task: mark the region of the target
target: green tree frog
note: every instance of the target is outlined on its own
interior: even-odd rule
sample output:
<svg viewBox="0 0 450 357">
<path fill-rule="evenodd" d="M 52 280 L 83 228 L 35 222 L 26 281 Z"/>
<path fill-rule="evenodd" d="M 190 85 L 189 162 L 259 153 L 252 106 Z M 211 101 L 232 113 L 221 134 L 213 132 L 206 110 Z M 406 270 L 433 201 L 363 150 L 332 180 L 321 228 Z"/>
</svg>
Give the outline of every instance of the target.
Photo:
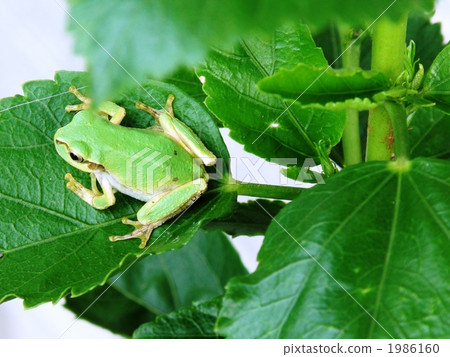
<svg viewBox="0 0 450 357">
<path fill-rule="evenodd" d="M 73 86 L 68 90 L 83 103 L 66 106 L 66 111 L 79 111 L 69 124 L 57 130 L 54 140 L 58 154 L 72 166 L 90 174 L 91 178 L 91 189 L 85 187 L 73 178 L 70 173 L 66 173 L 67 188 L 96 209 L 105 209 L 115 204 L 115 195 L 117 191 L 146 202 L 137 213 L 137 222 L 123 217 L 122 223 L 134 226 L 134 231 L 127 235 L 110 237 L 111 242 L 135 238 L 141 238 L 140 249 L 145 247 L 153 230 L 169 219 L 177 215 L 194 202 L 207 188 L 208 176 L 204 167 L 214 165 L 217 158 L 206 147 L 195 133 L 187 126 L 174 116 L 172 104 L 175 98 L 171 93 L 168 98 L 164 110 L 157 110 L 141 102 L 136 102 L 136 107 L 149 113 L 156 119 L 156 124 L 146 129 L 124 127 L 120 125 L 125 116 L 125 109 L 112 102 L 105 102 L 100 105 L 98 114 L 89 110 L 91 102 Z M 101 192 L 97 186 L 97 181 L 101 188 Z"/>
</svg>

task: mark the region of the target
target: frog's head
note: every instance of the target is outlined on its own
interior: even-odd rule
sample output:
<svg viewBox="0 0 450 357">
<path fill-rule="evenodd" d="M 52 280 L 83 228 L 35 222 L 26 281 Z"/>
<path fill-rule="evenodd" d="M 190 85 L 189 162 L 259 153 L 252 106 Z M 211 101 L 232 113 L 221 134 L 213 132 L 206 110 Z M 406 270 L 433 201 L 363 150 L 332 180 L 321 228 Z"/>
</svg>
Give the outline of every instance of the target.
<svg viewBox="0 0 450 357">
<path fill-rule="evenodd" d="M 98 170 L 102 166 L 92 160 L 92 151 L 88 141 L 85 138 L 89 138 L 89 134 L 92 129 L 88 124 L 87 119 L 85 115 L 78 116 L 78 113 L 74 118 L 71 123 L 57 130 L 54 137 L 55 146 L 58 153 L 66 162 L 82 171 L 91 172 Z"/>
</svg>

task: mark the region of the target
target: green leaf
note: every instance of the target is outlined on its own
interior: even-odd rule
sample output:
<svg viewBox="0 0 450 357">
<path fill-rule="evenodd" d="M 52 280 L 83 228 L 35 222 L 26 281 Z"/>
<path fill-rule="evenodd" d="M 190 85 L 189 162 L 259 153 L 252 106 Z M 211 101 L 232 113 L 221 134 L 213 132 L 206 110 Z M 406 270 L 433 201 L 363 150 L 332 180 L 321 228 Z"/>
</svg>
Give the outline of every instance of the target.
<svg viewBox="0 0 450 357">
<path fill-rule="evenodd" d="M 450 115 L 449 115 L 435 108 L 432 107 L 428 108 L 420 108 L 413 114 L 410 120 L 409 127 L 410 152 L 412 157 L 417 157 L 421 156 L 428 157 L 445 158 L 449 157 L 450 151 L 449 143 L 450 123 Z"/>
<path fill-rule="evenodd" d="M 450 64 L 449 66 L 450 58 L 450 45 L 447 45 L 439 54 L 434 61 L 431 66 L 425 77 L 423 85 L 423 93 L 425 98 L 435 101 L 437 107 L 450 115 Z"/>
<path fill-rule="evenodd" d="M 305 192 L 280 212 L 270 226 L 258 256 L 259 265 L 255 273 L 244 277 L 233 278 L 228 284 L 217 326 L 219 334 L 230 338 L 390 338 L 386 331 L 395 338 L 443 338 L 450 335 L 449 319 L 450 289 L 448 282 L 450 271 L 450 206 L 448 200 L 450 185 L 450 162 L 433 159 L 416 159 L 406 162 L 373 162 L 349 167 L 331 177 L 325 185 L 319 185 Z M 382 329 L 362 308 L 381 324 Z"/>
<path fill-rule="evenodd" d="M 192 98 L 203 104 L 206 96 L 202 89 L 202 84 L 201 82 L 193 70 L 188 68 L 181 68 L 169 77 L 164 78 L 164 82 L 174 85 Z"/>
<path fill-rule="evenodd" d="M 172 72 L 180 65 L 190 66 L 202 60 L 210 46 L 224 47 L 236 43 L 241 36 L 257 33 L 266 33 L 287 22 L 297 23 L 300 18 L 315 26 L 321 27 L 336 19 L 351 24 L 369 24 L 384 12 L 389 5 L 393 5 L 384 15 L 395 19 L 408 10 L 421 9 L 432 10 L 434 0 L 399 0 L 394 4 L 389 0 L 372 1 L 369 6 L 362 6 L 359 0 L 309 2 L 296 0 L 279 1 L 271 0 L 254 0 L 250 1 L 232 0 L 225 2 L 217 0 L 192 0 L 188 3 L 183 0 L 166 1 L 162 0 L 147 1 L 143 0 L 128 1 L 114 0 L 103 2 L 92 0 L 72 0 L 70 8 L 69 28 L 75 36 L 75 50 L 86 57 L 88 66 L 91 71 L 95 97 L 104 97 L 128 84 L 145 79 L 149 76 L 161 78 Z"/>
<path fill-rule="evenodd" d="M 424 67 L 427 70 L 436 56 L 443 48 L 443 38 L 441 32 L 441 25 L 438 23 L 431 23 L 430 18 L 431 14 L 418 13 L 414 13 L 408 17 L 406 40 L 406 44 L 409 44 L 412 39 L 416 45 L 416 57 Z M 312 34 L 317 45 L 323 49 L 325 56 L 330 64 L 337 59 L 332 68 L 341 68 L 342 66 L 339 56 L 344 49 L 340 43 L 339 32 L 335 25 L 331 25 L 319 32 Z M 371 37 L 366 34 L 361 41 L 360 67 L 366 70 L 370 70 L 371 66 L 371 52 L 372 44 Z M 350 24 L 353 26 L 357 22 Z"/>
<path fill-rule="evenodd" d="M 322 107 L 329 110 L 340 110 L 349 109 L 366 110 L 371 109 L 378 104 L 371 101 L 372 96 L 378 92 L 388 89 L 388 81 L 384 74 L 371 71 L 355 70 L 334 70 L 330 68 L 318 68 L 300 62 L 295 68 L 288 70 L 283 68 L 270 77 L 262 79 L 258 84 L 259 88 L 267 93 L 276 94 L 287 100 L 296 100 L 296 103 L 303 105 L 310 105 L 314 107 Z"/>
<path fill-rule="evenodd" d="M 435 58 L 444 47 L 443 43 L 444 41 L 441 32 L 441 27 L 440 23 L 436 23 L 432 24 L 427 16 L 417 14 L 411 16 L 408 18 L 407 29 L 406 43 L 409 43 L 412 39 L 416 45 L 416 58 L 420 59 L 420 63 L 424 66 L 425 70 L 429 68 Z"/>
<path fill-rule="evenodd" d="M 270 216 L 275 216 L 286 204 L 282 201 L 277 200 L 273 201 L 262 199 L 256 199 L 258 200 L 242 203 L 238 203 L 235 210 L 231 216 L 224 218 L 212 221 L 204 227 L 204 229 L 211 230 L 219 229 L 234 237 L 244 235 L 249 236 L 264 235 L 264 234 L 272 219 L 264 210 L 264 209 L 272 215 Z"/>
<path fill-rule="evenodd" d="M 214 330 L 214 327 L 222 301 L 221 296 L 207 301 L 201 302 L 196 302 L 190 307 L 185 307 L 166 315 L 158 316 L 155 321 L 149 322 L 142 325 L 133 333 L 133 338 L 142 339 L 177 338 L 221 338 Z"/>
<path fill-rule="evenodd" d="M 364 36 L 364 37 L 361 42 L 360 66 L 361 68 L 365 70 L 370 70 L 371 68 L 372 54 L 372 40 L 371 36 L 367 35 L 369 36 Z"/>
<path fill-rule="evenodd" d="M 339 30 L 335 24 L 331 24 L 325 28 L 313 33 L 312 34 L 314 41 L 318 47 L 322 49 L 324 55 L 327 60 L 328 64 L 332 65 L 333 68 L 342 68 L 342 58 L 340 55 L 343 49 L 341 49 L 341 43 Z"/>
<path fill-rule="evenodd" d="M 324 179 L 326 176 L 322 173 L 317 172 L 310 169 L 311 168 L 295 165 L 297 166 L 290 166 L 286 168 L 281 168 L 281 173 L 285 176 L 293 180 L 304 183 L 324 183 Z"/>
<path fill-rule="evenodd" d="M 295 1 L 296 7 L 292 6 L 291 10 L 293 14 L 298 14 L 307 24 L 317 28 L 324 28 L 332 22 L 339 23 L 343 23 L 352 26 L 359 25 L 364 29 L 381 15 L 397 20 L 406 13 L 423 10 L 429 12 L 433 11 L 434 0 L 399 0 L 395 1 L 389 0 L 382 0 L 366 2 L 363 3 L 357 0 L 344 0 L 340 1 L 329 0 L 315 1 Z M 274 5 L 279 3 L 275 2 Z"/>
<path fill-rule="evenodd" d="M 64 173 L 70 172 L 84 183 L 89 183 L 88 175 L 69 166 L 57 155 L 53 142 L 53 135 L 58 128 L 69 123 L 73 115 L 65 112 L 65 105 L 79 102 L 67 90 L 70 85 L 81 87 L 86 84 L 86 74 L 74 72 L 57 72 L 55 81 L 35 81 L 24 84 L 25 95 L 2 99 L 0 103 L 0 164 L 4 169 L 0 171 L 0 201 L 3 211 L 0 222 L 0 301 L 14 297 L 23 298 L 26 306 L 31 307 L 47 301 L 56 301 L 70 292 L 74 296 L 78 296 L 105 282 L 109 276 L 144 252 L 139 248 L 136 240 L 111 243 L 107 236 L 127 233 L 131 229 L 121 223 L 121 217 L 131 217 L 144 204 L 121 194 L 117 194 L 117 203 L 110 209 L 101 212 L 83 202 L 65 187 Z M 206 193 L 182 215 L 155 230 L 150 241 L 151 246 L 144 254 L 159 253 L 179 248 L 188 243 L 202 225 L 217 217 L 229 215 L 236 201 L 236 193 L 217 190 Z M 163 103 L 169 93 L 175 94 L 175 114 L 196 131 L 204 143 L 219 157 L 228 158 L 228 153 L 218 130 L 208 112 L 198 103 L 173 86 L 155 81 L 146 81 L 143 86 L 158 102 Z M 157 105 L 143 90 L 134 88 L 120 97 L 116 102 L 126 108 L 128 114 L 124 121 L 125 125 L 147 127 L 153 122 L 147 114 L 134 108 L 134 102 L 141 100 L 153 106 Z"/>
<path fill-rule="evenodd" d="M 443 38 L 441 32 L 441 28 L 440 24 L 431 24 L 430 21 L 431 13 L 426 14 L 422 13 L 416 13 L 408 16 L 406 39 L 406 44 L 409 44 L 412 39 L 416 45 L 416 57 L 424 67 L 425 71 L 429 68 L 432 62 L 437 55 L 443 48 Z M 371 69 L 371 54 L 372 42 L 370 36 L 365 36 L 361 44 L 361 68 L 366 69 Z"/>
<path fill-rule="evenodd" d="M 74 298 L 67 298 L 64 307 L 75 313 L 80 318 L 107 329 L 113 332 L 127 337 L 131 337 L 135 329 L 147 321 L 155 319 L 156 315 L 132 300 L 126 297 L 113 287 L 107 285 L 97 288 L 81 296 Z M 96 300 L 101 295 L 100 300 Z"/>
<path fill-rule="evenodd" d="M 217 116 L 230 131 L 230 136 L 237 141 L 244 144 L 245 150 L 264 158 L 293 158 L 318 157 L 317 143 L 324 140 L 334 146 L 340 140 L 345 122 L 343 113 L 334 113 L 312 108 L 305 109 L 294 106 L 290 108 L 281 99 L 259 92 L 256 85 L 261 79 L 274 73 L 281 68 L 291 68 L 301 61 L 316 66 L 326 66 L 327 63 L 320 49 L 316 47 L 306 26 L 300 25 L 295 27 L 287 27 L 276 31 L 271 38 L 261 39 L 255 37 L 241 41 L 240 45 L 233 51 L 213 50 L 205 64 L 197 70 L 198 74 L 204 76 L 206 80 L 203 89 L 208 96 L 205 103 L 210 111 Z M 275 121 L 278 126 L 269 126 Z"/>
<path fill-rule="evenodd" d="M 146 322 L 154 320 L 157 315 L 171 312 L 182 307 L 189 307 L 193 302 L 207 299 L 223 294 L 225 284 L 231 277 L 247 273 L 241 262 L 237 253 L 225 235 L 220 232 L 205 232 L 200 230 L 190 244 L 176 251 L 147 257 L 135 263 L 124 274 L 112 277 L 107 285 L 97 288 L 79 297 L 66 299 L 65 307 L 74 312 L 82 318 L 122 335 L 131 336 L 133 331 L 140 325 Z"/>
<path fill-rule="evenodd" d="M 225 285 L 230 278 L 237 275 L 244 275 L 247 271 L 243 266 L 237 253 L 226 236 L 221 232 L 205 232 L 200 230 L 192 241 L 187 245 L 179 250 L 145 258 L 135 264 L 117 280 L 114 286 L 125 295 L 141 304 L 154 313 L 168 313 L 182 307 L 189 306 L 192 302 L 206 299 L 223 294 Z"/>
<path fill-rule="evenodd" d="M 206 94 L 203 91 L 201 82 L 195 73 L 193 69 L 185 68 L 181 68 L 172 75 L 168 77 L 164 78 L 164 82 L 167 83 L 173 84 L 183 91 L 188 95 L 203 105 L 206 98 Z M 222 123 L 214 116 L 212 116 L 215 123 L 218 127 L 223 127 Z"/>
</svg>

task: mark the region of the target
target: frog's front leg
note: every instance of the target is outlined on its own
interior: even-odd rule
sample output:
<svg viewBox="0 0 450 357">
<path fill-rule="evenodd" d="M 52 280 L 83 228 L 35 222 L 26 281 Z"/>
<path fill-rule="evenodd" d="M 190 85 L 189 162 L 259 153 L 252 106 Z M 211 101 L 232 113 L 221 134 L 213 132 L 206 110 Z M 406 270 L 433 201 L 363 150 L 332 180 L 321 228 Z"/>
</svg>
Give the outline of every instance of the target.
<svg viewBox="0 0 450 357">
<path fill-rule="evenodd" d="M 97 180 L 94 174 L 91 172 L 91 177 L 92 189 L 87 188 L 73 178 L 73 176 L 69 173 L 65 174 L 65 178 L 68 182 L 66 186 L 84 201 L 93 207 L 97 209 L 105 209 L 115 204 L 115 200 L 114 191 L 111 185 L 107 180 L 103 180 L 99 182 L 102 189 L 103 193 L 99 191 L 96 184 Z"/>
<path fill-rule="evenodd" d="M 76 96 L 82 103 L 81 104 L 71 105 L 67 105 L 65 109 L 68 112 L 85 110 L 89 109 L 89 108 L 91 104 L 91 99 L 85 96 L 74 86 L 70 86 L 68 91 L 72 94 Z"/>
<path fill-rule="evenodd" d="M 99 107 L 100 114 L 104 114 L 105 118 L 112 117 L 109 119 L 113 124 L 120 125 L 122 121 L 126 114 L 125 109 L 110 101 L 105 101 L 100 104 Z M 65 108 L 67 112 L 85 110 L 89 109 L 91 105 L 91 99 L 85 96 L 74 86 L 69 86 L 69 92 L 75 95 L 82 103 L 75 105 L 69 105 Z"/>
<path fill-rule="evenodd" d="M 133 225 L 136 229 L 128 235 L 120 236 L 111 236 L 109 240 L 114 241 L 125 240 L 135 238 L 141 238 L 140 248 L 144 248 L 148 241 L 153 230 L 169 219 L 177 215 L 191 204 L 206 191 L 207 186 L 206 182 L 202 177 L 191 182 L 185 184 L 169 192 L 162 193 L 154 197 L 149 201 L 138 211 L 137 215 L 138 223 L 125 218 L 122 221 L 123 223 Z"/>
<path fill-rule="evenodd" d="M 139 101 L 136 103 L 136 107 L 149 113 L 155 118 L 165 133 L 169 135 L 175 140 L 192 156 L 200 159 L 204 165 L 209 166 L 214 165 L 217 159 L 213 153 L 209 151 L 197 135 L 185 124 L 174 116 L 173 108 L 172 104 L 175 98 L 171 93 L 168 97 L 164 111 L 157 110 Z"/>
<path fill-rule="evenodd" d="M 108 101 L 101 103 L 99 107 L 100 112 L 105 113 L 111 117 L 110 122 L 117 125 L 120 125 L 122 121 L 126 114 L 126 112 L 124 108 L 112 102 Z"/>
</svg>

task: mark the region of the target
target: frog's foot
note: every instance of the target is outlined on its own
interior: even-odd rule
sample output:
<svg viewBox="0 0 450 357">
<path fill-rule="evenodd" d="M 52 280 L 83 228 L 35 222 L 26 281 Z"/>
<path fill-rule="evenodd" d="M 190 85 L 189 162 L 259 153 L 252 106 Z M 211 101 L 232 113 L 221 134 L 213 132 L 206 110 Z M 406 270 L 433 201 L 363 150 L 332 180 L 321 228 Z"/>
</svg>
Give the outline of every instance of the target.
<svg viewBox="0 0 450 357">
<path fill-rule="evenodd" d="M 89 104 L 83 103 L 75 105 L 67 105 L 65 108 L 66 112 L 70 112 L 77 111 L 85 110 L 89 109 Z"/>
<path fill-rule="evenodd" d="M 122 218 L 122 223 L 124 224 L 133 226 L 136 229 L 140 228 L 144 225 L 138 221 L 134 221 L 129 219 L 125 217 Z"/>
<path fill-rule="evenodd" d="M 99 104 L 99 114 L 109 120 L 114 124 L 119 125 L 123 119 L 125 117 L 126 113 L 125 109 L 112 102 L 106 101 Z M 69 105 L 65 108 L 67 112 L 85 110 L 89 109 L 93 100 L 83 95 L 74 85 L 69 88 L 69 92 L 75 95 L 82 103 L 74 105 Z"/>
<path fill-rule="evenodd" d="M 74 85 L 70 86 L 68 91 L 76 96 L 82 103 L 87 104 L 91 104 L 91 99 L 83 95 Z"/>
<path fill-rule="evenodd" d="M 89 109 L 89 108 L 91 104 L 91 99 L 88 98 L 81 94 L 75 86 L 70 86 L 69 88 L 69 92 L 73 94 L 82 102 L 81 104 L 73 105 L 69 105 L 65 108 L 67 112 L 78 111 L 85 110 Z"/>
<path fill-rule="evenodd" d="M 64 178 L 68 181 L 66 185 L 66 187 L 77 195 L 85 201 L 92 201 L 91 198 L 92 194 L 89 189 L 88 189 L 76 180 L 74 178 L 70 173 L 67 173 Z"/>
<path fill-rule="evenodd" d="M 96 186 L 95 176 L 91 175 L 92 189 L 88 189 L 76 180 L 73 177 L 69 172 L 64 176 L 67 181 L 66 187 L 73 192 L 84 201 L 93 207 L 97 209 L 105 209 L 109 207 L 115 203 L 115 198 L 112 186 L 107 181 L 100 183 L 103 190 L 103 195 Z"/>
<path fill-rule="evenodd" d="M 158 126 L 150 127 L 154 130 L 161 128 L 164 132 L 170 136 L 192 156 L 197 159 L 206 166 L 211 166 L 215 164 L 217 159 L 213 153 L 208 149 L 206 147 L 198 136 L 183 122 L 176 118 L 175 118 L 173 110 L 173 102 L 175 98 L 174 94 L 170 94 L 167 99 L 165 107 L 163 110 L 158 110 L 151 107 L 140 101 L 136 102 L 136 108 L 140 109 L 152 115 L 156 120 Z"/>
<path fill-rule="evenodd" d="M 173 106 L 172 104 L 176 97 L 172 94 L 170 94 L 167 99 L 165 107 L 163 110 L 158 110 L 149 106 L 144 103 L 140 101 L 136 102 L 135 107 L 136 105 L 136 108 L 144 111 L 152 115 L 154 118 L 158 120 L 162 113 L 168 113 L 173 119 L 174 115 Z"/>
<path fill-rule="evenodd" d="M 134 226 L 136 229 L 132 232 L 126 235 L 120 236 L 110 236 L 109 238 L 111 242 L 114 242 L 124 240 L 139 238 L 141 239 L 141 243 L 138 248 L 144 249 L 150 237 L 153 229 L 157 227 L 153 224 L 143 225 L 138 222 L 132 221 L 126 218 L 122 218 L 122 223 Z"/>
<path fill-rule="evenodd" d="M 150 114 L 156 119 L 158 120 L 162 112 L 162 111 L 156 109 L 151 107 L 144 103 L 140 101 L 139 101 L 135 103 L 135 107 L 138 109 L 142 110 Z"/>
</svg>

